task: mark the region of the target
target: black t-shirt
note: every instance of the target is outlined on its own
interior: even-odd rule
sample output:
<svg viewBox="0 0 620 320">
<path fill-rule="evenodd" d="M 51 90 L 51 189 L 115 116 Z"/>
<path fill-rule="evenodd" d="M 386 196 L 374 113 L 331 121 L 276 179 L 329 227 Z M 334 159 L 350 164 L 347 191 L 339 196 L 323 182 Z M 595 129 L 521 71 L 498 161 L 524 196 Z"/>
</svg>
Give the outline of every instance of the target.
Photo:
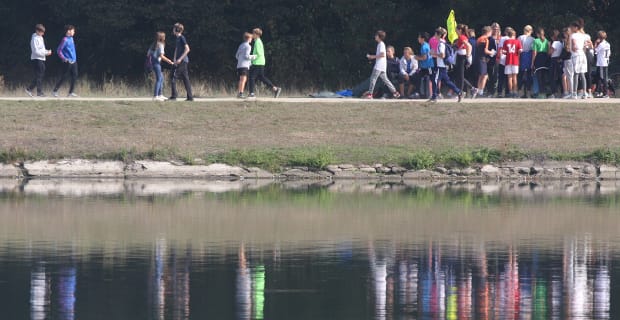
<svg viewBox="0 0 620 320">
<path fill-rule="evenodd" d="M 494 49 L 497 53 L 497 45 L 496 41 L 493 36 L 490 36 L 489 38 L 488 49 L 489 51 L 493 51 Z M 487 56 L 489 59 L 489 64 L 494 64 L 496 63 L 496 59 L 493 57 Z"/>
<path fill-rule="evenodd" d="M 185 47 L 187 44 L 186 38 L 182 35 L 181 35 L 177 37 L 176 42 L 176 59 L 177 59 L 182 55 L 185 50 Z M 189 62 L 189 59 L 187 55 L 182 62 Z"/>
</svg>

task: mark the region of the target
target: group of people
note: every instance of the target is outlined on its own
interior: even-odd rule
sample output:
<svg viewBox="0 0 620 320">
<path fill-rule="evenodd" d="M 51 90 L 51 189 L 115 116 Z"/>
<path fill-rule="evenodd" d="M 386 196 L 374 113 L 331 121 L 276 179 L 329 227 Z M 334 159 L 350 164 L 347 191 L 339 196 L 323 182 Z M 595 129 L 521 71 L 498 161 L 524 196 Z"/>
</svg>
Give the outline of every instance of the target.
<svg viewBox="0 0 620 320">
<path fill-rule="evenodd" d="M 596 97 L 608 98 L 608 92 L 614 89 L 609 86 L 609 65 L 611 50 L 605 30 L 598 31 L 594 41 L 585 31 L 583 19 L 578 19 L 561 31 L 553 30 L 549 40 L 541 26 L 535 30 L 529 24 L 523 28 L 523 34 L 519 36 L 513 28 L 508 27 L 502 32 L 498 23 L 483 27 L 480 36 L 476 37 L 475 31 L 462 23 L 456 26 L 457 37 L 452 44 L 446 39 L 447 30 L 441 27 L 437 28 L 433 36 L 423 32 L 418 35 L 419 51 L 416 55 L 411 47 L 405 47 L 401 58 L 396 58 L 394 46 L 385 46 L 386 33 L 380 29 L 375 35 L 377 49 L 375 55 L 367 54 L 367 58 L 376 61 L 370 79 L 369 89 L 362 97 L 369 98 L 380 96 L 398 98 L 411 98 L 424 97 L 433 102 L 442 97 L 441 87 L 447 87 L 447 95 L 456 96 L 459 102 L 466 95 L 470 97 L 549 98 L 583 99 Z M 378 91 L 374 88 L 379 78 L 388 90 Z M 398 91 L 393 83 L 399 84 Z"/>
</svg>

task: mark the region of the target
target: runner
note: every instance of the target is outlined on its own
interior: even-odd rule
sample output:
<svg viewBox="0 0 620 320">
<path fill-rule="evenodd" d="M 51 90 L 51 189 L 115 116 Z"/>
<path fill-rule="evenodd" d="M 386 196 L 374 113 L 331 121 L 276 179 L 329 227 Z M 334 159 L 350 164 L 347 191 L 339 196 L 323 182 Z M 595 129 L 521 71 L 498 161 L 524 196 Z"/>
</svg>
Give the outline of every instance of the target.
<svg viewBox="0 0 620 320">
<path fill-rule="evenodd" d="M 252 49 L 250 44 L 253 38 L 251 33 L 246 32 L 243 37 L 244 41 L 240 45 L 238 49 L 236 54 L 237 64 L 237 74 L 239 78 L 238 85 L 238 93 L 237 97 L 242 99 L 245 98 L 243 93 L 245 89 L 245 85 L 248 77 L 251 64 L 252 60 L 256 58 L 256 56 L 251 54 Z"/>
<path fill-rule="evenodd" d="M 273 92 L 274 98 L 278 98 L 281 93 L 281 88 L 276 86 L 264 75 L 264 71 L 266 62 L 263 43 L 261 37 L 263 33 L 260 28 L 255 28 L 252 33 L 254 41 L 254 45 L 252 55 L 254 55 L 256 59 L 252 59 L 252 64 L 250 70 L 249 85 L 250 89 L 249 98 L 255 98 L 255 88 L 256 80 L 259 80 L 269 87 L 270 87 Z"/>
</svg>

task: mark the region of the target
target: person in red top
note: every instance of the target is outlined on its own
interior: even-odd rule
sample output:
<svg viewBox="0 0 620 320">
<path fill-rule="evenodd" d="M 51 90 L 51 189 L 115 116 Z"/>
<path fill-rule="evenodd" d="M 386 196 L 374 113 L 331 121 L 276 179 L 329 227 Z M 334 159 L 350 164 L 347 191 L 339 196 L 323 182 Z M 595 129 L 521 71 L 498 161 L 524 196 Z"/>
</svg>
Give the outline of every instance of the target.
<svg viewBox="0 0 620 320">
<path fill-rule="evenodd" d="M 465 83 L 470 89 L 476 88 L 465 78 L 465 71 L 466 65 L 472 65 L 472 47 L 467 36 L 468 26 L 460 23 L 457 27 L 457 31 L 459 35 L 458 39 L 456 41 L 456 51 L 457 57 L 455 65 L 456 78 L 455 79 L 456 86 L 463 92 Z"/>
<path fill-rule="evenodd" d="M 522 51 L 522 47 L 520 42 L 515 38 L 516 34 L 515 30 L 511 28 L 507 28 L 506 32 L 509 39 L 505 41 L 502 50 L 506 57 L 505 73 L 507 77 L 507 81 L 508 87 L 510 93 L 510 97 L 516 97 L 518 96 L 516 92 L 517 86 L 517 76 L 519 72 L 519 56 Z"/>
</svg>

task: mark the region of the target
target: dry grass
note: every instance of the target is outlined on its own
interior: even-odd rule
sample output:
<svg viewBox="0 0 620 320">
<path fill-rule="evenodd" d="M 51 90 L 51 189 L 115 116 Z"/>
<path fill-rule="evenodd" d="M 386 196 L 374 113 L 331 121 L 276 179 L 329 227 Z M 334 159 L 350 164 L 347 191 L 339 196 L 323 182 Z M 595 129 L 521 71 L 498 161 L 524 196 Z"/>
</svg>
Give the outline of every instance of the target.
<svg viewBox="0 0 620 320">
<path fill-rule="evenodd" d="M 430 106 L 418 103 L 335 103 L 318 101 L 306 104 L 265 101 L 202 102 L 186 103 L 53 101 L 25 100 L 21 101 L 3 101 L 0 107 L 0 150 L 17 150 L 27 155 L 39 155 L 43 157 L 104 157 L 124 152 L 139 153 L 153 153 L 163 158 L 171 156 L 206 159 L 215 154 L 235 150 L 274 150 L 324 148 L 332 150 L 339 161 L 389 161 L 391 156 L 418 150 L 441 152 L 482 147 L 500 150 L 516 149 L 532 153 L 573 153 L 586 152 L 601 148 L 619 149 L 620 137 L 617 132 L 620 121 L 620 108 L 615 104 L 566 104 L 555 102 L 533 102 L 493 105 L 484 103 L 459 105 L 453 103 Z"/>
</svg>

